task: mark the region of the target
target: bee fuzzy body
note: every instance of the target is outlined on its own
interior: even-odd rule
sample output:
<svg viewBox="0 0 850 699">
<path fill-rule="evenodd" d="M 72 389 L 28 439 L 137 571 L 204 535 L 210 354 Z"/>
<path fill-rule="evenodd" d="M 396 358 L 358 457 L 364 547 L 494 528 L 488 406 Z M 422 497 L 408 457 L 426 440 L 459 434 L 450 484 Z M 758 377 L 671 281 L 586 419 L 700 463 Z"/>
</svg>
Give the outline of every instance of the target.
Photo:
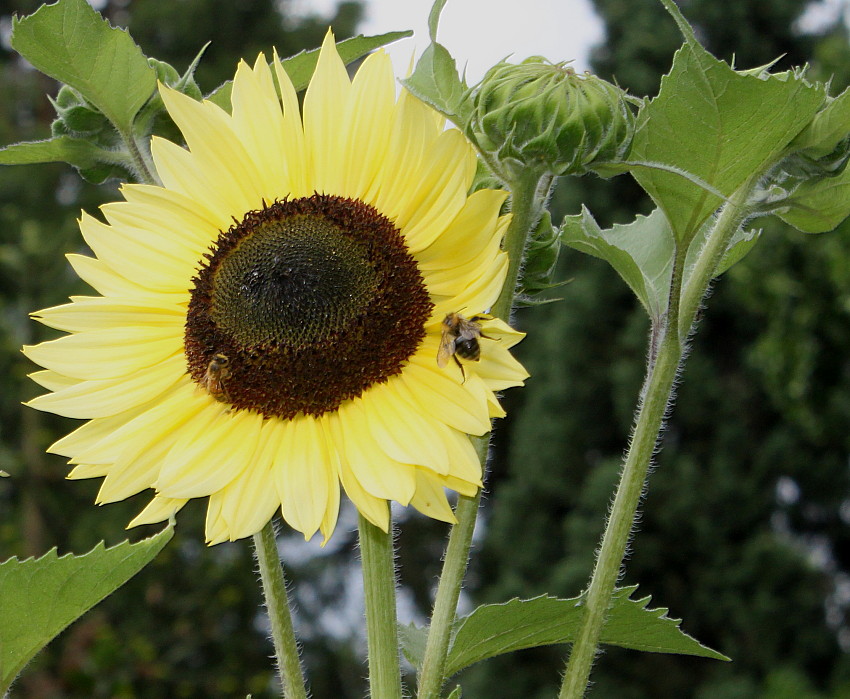
<svg viewBox="0 0 850 699">
<path fill-rule="evenodd" d="M 481 332 L 480 321 L 486 320 L 489 316 L 478 315 L 467 318 L 458 313 L 448 313 L 442 322 L 440 344 L 437 356 L 437 363 L 439 367 L 444 368 L 452 358 L 459 367 L 465 379 L 465 372 L 459 358 L 471 361 L 480 361 L 480 338 L 489 338 Z"/>
<path fill-rule="evenodd" d="M 216 400 L 220 402 L 228 402 L 228 393 L 224 384 L 230 376 L 230 369 L 228 357 L 222 354 L 214 354 L 209 363 L 205 375 L 203 385 L 207 392 Z"/>
</svg>

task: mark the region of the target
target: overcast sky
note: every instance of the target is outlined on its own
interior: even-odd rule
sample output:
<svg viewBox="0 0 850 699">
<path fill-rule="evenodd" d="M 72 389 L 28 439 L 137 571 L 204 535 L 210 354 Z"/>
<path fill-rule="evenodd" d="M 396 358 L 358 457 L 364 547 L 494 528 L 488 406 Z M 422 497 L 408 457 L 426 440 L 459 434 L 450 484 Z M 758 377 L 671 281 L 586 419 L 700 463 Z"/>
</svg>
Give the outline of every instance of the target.
<svg viewBox="0 0 850 699">
<path fill-rule="evenodd" d="M 460 70 L 466 65 L 469 83 L 477 82 L 489 67 L 512 53 L 514 62 L 532 55 L 542 55 L 553 61 L 574 60 L 573 66 L 579 71 L 588 69 L 588 50 L 603 39 L 602 24 L 594 13 L 589 0 L 448 0 L 441 17 L 438 40 L 445 45 L 456 59 Z M 413 50 L 418 57 L 428 44 L 427 19 L 433 0 L 366 0 L 366 18 L 360 29 L 365 34 L 376 34 L 395 30 L 414 29 L 414 37 L 396 43 L 388 48 L 399 73 L 405 73 Z M 301 0 L 297 4 L 301 12 L 314 12 L 330 15 L 338 0 Z"/>
</svg>

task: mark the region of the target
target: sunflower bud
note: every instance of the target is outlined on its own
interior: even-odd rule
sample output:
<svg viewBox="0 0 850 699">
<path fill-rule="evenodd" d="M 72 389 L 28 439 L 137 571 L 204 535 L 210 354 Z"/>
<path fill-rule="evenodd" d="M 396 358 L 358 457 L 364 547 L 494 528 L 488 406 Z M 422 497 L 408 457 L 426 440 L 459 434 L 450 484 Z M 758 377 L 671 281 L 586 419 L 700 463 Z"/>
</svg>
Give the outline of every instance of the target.
<svg viewBox="0 0 850 699">
<path fill-rule="evenodd" d="M 473 107 L 468 132 L 482 150 L 490 153 L 512 171 L 518 168 L 531 168 L 541 173 L 582 175 L 599 164 L 623 159 L 628 154 L 634 130 L 634 118 L 622 89 L 589 73 L 579 74 L 565 64 L 552 64 L 541 57 L 532 57 L 517 65 L 503 62 L 490 69 L 472 97 Z"/>
</svg>

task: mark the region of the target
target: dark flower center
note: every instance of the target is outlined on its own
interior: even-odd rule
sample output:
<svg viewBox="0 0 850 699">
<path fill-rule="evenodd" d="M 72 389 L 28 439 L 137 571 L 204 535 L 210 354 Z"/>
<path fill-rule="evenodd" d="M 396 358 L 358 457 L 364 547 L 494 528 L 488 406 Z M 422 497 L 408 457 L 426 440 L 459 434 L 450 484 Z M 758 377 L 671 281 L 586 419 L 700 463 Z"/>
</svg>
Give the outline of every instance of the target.
<svg viewBox="0 0 850 699">
<path fill-rule="evenodd" d="M 185 348 L 190 376 L 219 400 L 239 409 L 252 409 L 268 417 L 292 418 L 300 413 L 319 415 L 336 409 L 344 401 L 362 394 L 371 386 L 399 373 L 424 338 L 424 327 L 433 307 L 417 266 L 395 226 L 368 204 L 344 198 L 317 194 L 311 197 L 279 202 L 250 213 L 218 238 L 193 282 L 185 332 Z"/>
</svg>

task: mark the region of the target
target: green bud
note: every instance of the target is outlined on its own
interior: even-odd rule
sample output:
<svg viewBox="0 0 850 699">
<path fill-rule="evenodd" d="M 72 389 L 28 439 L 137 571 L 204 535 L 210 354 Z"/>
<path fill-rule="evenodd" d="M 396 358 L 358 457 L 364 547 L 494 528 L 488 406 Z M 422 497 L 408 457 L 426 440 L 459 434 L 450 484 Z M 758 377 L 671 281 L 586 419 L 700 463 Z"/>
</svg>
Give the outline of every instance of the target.
<svg viewBox="0 0 850 699">
<path fill-rule="evenodd" d="M 490 69 L 479 86 L 472 92 L 472 115 L 466 131 L 481 149 L 496 158 L 510 170 L 531 168 L 541 173 L 582 175 L 596 165 L 624 159 L 628 153 L 634 132 L 634 118 L 624 91 L 612 84 L 588 73 L 579 74 L 565 64 L 553 64 L 541 57 L 532 57 L 517 65 L 502 62 Z"/>
<path fill-rule="evenodd" d="M 109 128 L 108 119 L 97 109 L 86 100 L 75 90 L 69 86 L 63 85 L 52 103 L 58 116 L 51 125 L 52 136 L 73 135 L 79 137 L 96 136 Z"/>
</svg>

